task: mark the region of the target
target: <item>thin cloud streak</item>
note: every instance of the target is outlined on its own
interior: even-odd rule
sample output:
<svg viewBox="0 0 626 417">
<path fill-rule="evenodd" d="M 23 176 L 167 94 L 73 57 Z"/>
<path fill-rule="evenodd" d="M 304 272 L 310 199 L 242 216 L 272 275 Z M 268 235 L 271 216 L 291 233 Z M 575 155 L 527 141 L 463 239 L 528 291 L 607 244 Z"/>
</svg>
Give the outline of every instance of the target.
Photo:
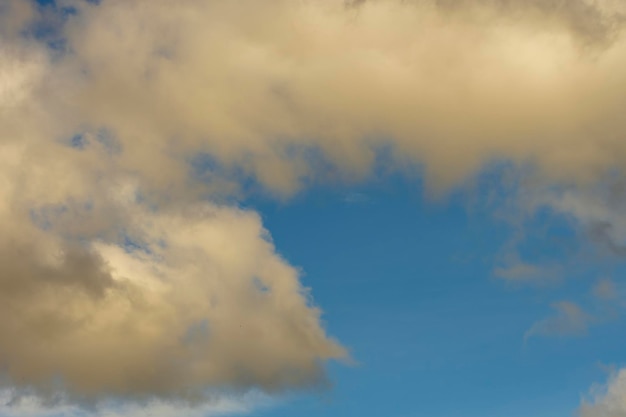
<svg viewBox="0 0 626 417">
<path fill-rule="evenodd" d="M 575 303 L 567 301 L 562 301 L 552 305 L 557 314 L 537 322 L 524 334 L 524 341 L 526 342 L 531 338 L 537 336 L 580 336 L 586 334 L 588 329 L 594 318 L 588 314 Z"/>
</svg>

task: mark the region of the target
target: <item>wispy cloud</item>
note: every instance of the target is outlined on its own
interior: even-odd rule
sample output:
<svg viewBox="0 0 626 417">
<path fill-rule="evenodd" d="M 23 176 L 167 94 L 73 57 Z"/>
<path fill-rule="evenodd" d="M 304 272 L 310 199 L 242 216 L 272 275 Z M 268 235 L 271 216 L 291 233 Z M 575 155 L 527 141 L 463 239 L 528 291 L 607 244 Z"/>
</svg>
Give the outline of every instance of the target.
<svg viewBox="0 0 626 417">
<path fill-rule="evenodd" d="M 513 284 L 531 284 L 542 285 L 559 280 L 561 273 L 560 268 L 556 265 L 540 265 L 531 263 L 516 259 L 494 269 L 494 275 L 499 278 Z"/>
<path fill-rule="evenodd" d="M 616 286 L 612 280 L 606 278 L 597 282 L 593 289 L 593 295 L 599 299 L 604 300 L 615 300 L 618 296 L 618 290 Z"/>
<path fill-rule="evenodd" d="M 532 337 L 539 336 L 578 336 L 586 334 L 590 324 L 595 320 L 576 304 L 568 301 L 562 301 L 552 305 L 555 311 L 554 315 L 539 321 L 532 325 L 530 329 L 525 333 L 524 338 L 525 341 Z"/>
<path fill-rule="evenodd" d="M 54 401 L 44 401 L 36 395 L 14 393 L 10 390 L 2 390 L 0 394 L 0 414 L 6 417 L 148 417 L 219 417 L 244 415 L 254 410 L 270 406 L 275 402 L 269 397 L 257 392 L 250 392 L 246 394 L 234 395 L 223 394 L 215 396 L 210 400 L 201 404 L 194 405 L 183 402 L 170 402 L 159 400 L 153 400 L 136 403 L 130 403 L 111 401 L 85 407 L 81 407 L 61 399 Z"/>
</svg>

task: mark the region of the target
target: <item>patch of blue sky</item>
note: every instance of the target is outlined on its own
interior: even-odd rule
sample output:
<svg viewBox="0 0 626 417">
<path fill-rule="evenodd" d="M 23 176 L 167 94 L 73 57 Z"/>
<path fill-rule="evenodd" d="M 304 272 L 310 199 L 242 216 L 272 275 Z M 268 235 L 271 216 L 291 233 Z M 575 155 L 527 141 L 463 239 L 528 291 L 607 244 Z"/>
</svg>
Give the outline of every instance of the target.
<svg viewBox="0 0 626 417">
<path fill-rule="evenodd" d="M 101 146 L 109 155 L 114 156 L 121 154 L 123 150 L 123 145 L 116 137 L 114 133 L 110 129 L 104 128 L 98 128 L 100 129 L 89 130 L 81 132 L 76 132 L 73 136 L 69 137 L 63 138 L 61 142 L 72 148 L 79 150 L 83 150 L 93 145 L 93 141 Z"/>
<path fill-rule="evenodd" d="M 70 17 L 76 15 L 78 11 L 75 7 L 69 6 L 59 6 L 55 0 L 37 0 L 36 2 L 39 7 L 40 12 L 34 20 L 26 27 L 22 30 L 22 36 L 39 42 L 46 45 L 51 54 L 51 58 L 55 59 L 67 52 L 67 43 L 62 30 L 65 23 Z"/>
<path fill-rule="evenodd" d="M 64 5 L 60 6 L 58 0 L 35 0 L 35 2 L 39 7 L 48 9 L 50 11 L 58 14 L 64 17 L 75 15 L 79 12 L 75 7 L 71 6 Z M 91 2 L 87 0 L 83 0 L 86 2 Z"/>
<path fill-rule="evenodd" d="M 122 232 L 121 237 L 121 245 L 124 250 L 128 253 L 133 254 L 131 253 L 142 252 L 149 255 L 153 253 L 152 248 L 151 250 L 150 245 L 131 235 L 126 233 Z"/>
<path fill-rule="evenodd" d="M 259 209 L 279 251 L 291 262 L 304 270 L 303 285 L 312 288 L 313 299 L 323 309 L 327 330 L 349 348 L 357 365 L 331 364 L 329 368 L 333 389 L 294 397 L 285 406 L 253 414 L 257 416 L 415 416 L 476 417 L 572 415 L 592 383 L 607 379 L 602 363 L 612 364 L 620 361 L 620 345 L 626 341 L 625 323 L 620 316 L 610 323 L 590 327 L 588 337 L 539 337 L 524 345 L 524 334 L 534 323 L 553 313 L 551 303 L 570 298 L 589 309 L 593 302 L 588 298 L 597 272 L 591 268 L 579 272 L 579 276 L 552 287 L 515 289 L 492 277 L 494 265 L 516 228 L 508 222 L 494 219 L 490 207 L 468 209 L 467 199 L 459 193 L 440 201 L 428 200 L 422 183 L 393 176 L 385 180 L 354 187 L 316 188 L 285 203 L 256 198 L 246 203 Z M 579 238 L 569 222 L 551 218 L 552 213 L 540 212 L 529 223 L 528 240 L 521 249 L 529 262 L 565 262 L 570 252 L 549 239 L 553 236 L 562 240 Z M 344 204 L 342 197 L 349 191 L 368 196 L 368 204 Z M 502 184 L 503 198 L 513 198 L 517 188 Z M 488 193 L 489 189 L 478 189 L 473 192 Z"/>
<path fill-rule="evenodd" d="M 85 148 L 88 144 L 88 140 L 85 135 L 86 134 L 80 133 L 76 134 L 70 138 L 69 142 L 69 146 L 73 148 L 81 150 Z"/>
</svg>

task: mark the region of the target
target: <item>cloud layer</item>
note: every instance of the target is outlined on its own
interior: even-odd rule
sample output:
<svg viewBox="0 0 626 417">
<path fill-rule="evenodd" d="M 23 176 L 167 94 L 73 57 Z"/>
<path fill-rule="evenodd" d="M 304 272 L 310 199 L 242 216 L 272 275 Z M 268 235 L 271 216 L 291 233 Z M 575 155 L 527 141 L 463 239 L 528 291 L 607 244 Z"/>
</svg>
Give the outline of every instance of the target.
<svg viewBox="0 0 626 417">
<path fill-rule="evenodd" d="M 110 0 L 94 3 L 61 0 L 56 11 L 15 0 L 3 2 L 0 12 L 0 196 L 0 360 L 11 385 L 36 388 L 43 394 L 65 389 L 75 398 L 133 397 L 200 398 L 210 387 L 259 388 L 270 391 L 322 382 L 324 360 L 345 357 L 345 350 L 323 332 L 319 310 L 312 306 L 294 268 L 278 255 L 257 214 L 225 203 L 242 194 L 241 183 L 251 179 L 271 193 L 287 197 L 311 182 L 363 180 L 380 164 L 396 170 L 422 169 L 431 188 L 441 191 L 468 180 L 495 160 L 530 166 L 539 184 L 567 188 L 571 194 L 541 194 L 537 201 L 585 221 L 609 221 L 621 230 L 613 211 L 593 208 L 615 206 L 594 189 L 608 179 L 620 181 L 625 158 L 626 40 L 622 27 L 626 10 L 620 1 L 396 1 L 248 1 L 180 0 L 174 8 L 169 0 Z M 558 306 L 569 326 L 573 310 Z"/>
</svg>

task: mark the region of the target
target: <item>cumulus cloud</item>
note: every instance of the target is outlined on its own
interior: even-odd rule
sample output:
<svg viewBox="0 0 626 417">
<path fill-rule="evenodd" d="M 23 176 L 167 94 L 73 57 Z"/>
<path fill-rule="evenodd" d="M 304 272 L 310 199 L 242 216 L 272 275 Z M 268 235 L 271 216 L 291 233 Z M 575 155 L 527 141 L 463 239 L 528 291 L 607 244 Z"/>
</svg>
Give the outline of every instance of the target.
<svg viewBox="0 0 626 417">
<path fill-rule="evenodd" d="M 626 370 L 621 369 L 611 377 L 606 386 L 596 386 L 592 388 L 591 395 L 592 398 L 588 401 L 584 401 L 579 411 L 580 417 L 622 417 L 626 416 Z"/>
<path fill-rule="evenodd" d="M 399 170 L 422 169 L 431 188 L 441 191 L 465 181 L 495 159 L 531 166 L 544 183 L 591 191 L 609 176 L 620 178 L 625 157 L 626 51 L 623 2 L 581 0 L 561 2 L 487 0 L 455 2 L 430 0 L 298 1 L 279 0 L 223 2 L 208 0 L 153 0 L 57 1 L 67 14 L 53 23 L 63 42 L 46 47 L 28 27 L 51 11 L 13 0 L 2 3 L 0 53 L 0 255 L 0 360 L 10 385 L 34 388 L 42 395 L 64 389 L 73 400 L 121 397 L 199 398 L 211 387 L 257 388 L 273 391 L 323 382 L 323 361 L 345 356 L 344 349 L 324 333 L 319 314 L 299 282 L 297 271 L 278 255 L 257 214 L 225 203 L 240 195 L 239 181 L 251 178 L 271 193 L 286 197 L 310 182 L 362 180 L 381 162 Z M 610 219 L 618 233 L 621 227 L 613 211 L 589 210 L 574 200 L 550 193 L 543 201 L 584 221 Z M 588 318 L 574 305 L 561 303 L 556 320 L 538 324 L 533 332 L 581 330 Z M 512 278 L 537 274 L 528 264 L 502 272 Z"/>
<path fill-rule="evenodd" d="M 81 109 L 81 122 L 110 128 L 126 149 L 119 163 L 134 168 L 158 184 L 186 167 L 174 161 L 197 152 L 208 152 L 226 167 L 237 166 L 277 192 L 291 193 L 301 182 L 325 176 L 325 161 L 347 179 L 364 177 L 375 162 L 377 150 L 390 144 L 397 164 L 421 163 L 433 186 L 447 186 L 461 181 L 491 160 L 501 158 L 536 164 L 549 177 L 574 181 L 591 180 L 618 165 L 624 153 L 620 133 L 623 129 L 625 40 L 621 30 L 621 12 L 608 4 L 579 1 L 561 7 L 540 2 L 465 2 L 457 7 L 430 1 L 368 0 L 351 9 L 342 1 L 300 2 L 272 1 L 223 4 L 210 1 L 184 1 L 173 11 L 168 2 L 110 1 L 86 8 L 66 26 L 72 53 L 68 55 L 62 73 L 80 87 L 69 104 Z M 588 44 L 580 40 L 581 32 L 604 32 L 605 20 L 612 34 L 606 42 Z M 154 170 L 154 159 L 163 162 L 163 170 Z"/>
<path fill-rule="evenodd" d="M 2 384 L 49 399 L 63 392 L 69 404 L 110 399 L 146 400 L 155 397 L 165 400 L 205 401 L 215 388 L 242 391 L 255 388 L 270 392 L 324 383 L 324 361 L 345 357 L 345 350 L 325 334 L 320 321 L 321 312 L 312 304 L 307 291 L 299 282 L 298 271 L 278 255 L 257 213 L 198 199 L 168 204 L 179 194 L 165 190 L 150 195 L 140 175 L 118 168 L 117 140 L 104 131 L 82 133 L 73 144 L 54 135 L 66 129 L 52 108 L 37 97 L 56 83 L 49 78 L 50 64 L 36 46 L 12 44 L 0 62 L 0 72 L 6 79 L 0 115 L 2 130 L 0 176 L 0 220 L 3 232 L 0 241 L 0 362 L 3 372 Z"/>
<path fill-rule="evenodd" d="M 11 247 L 3 247 L 2 308 L 7 320 L 0 322 L 0 354 L 14 383 L 22 385 L 35 384 L 46 390 L 60 376 L 63 387 L 81 397 L 94 398 L 104 392 L 111 395 L 201 397 L 203 387 L 224 385 L 242 388 L 260 386 L 270 390 L 310 384 L 322 379 L 321 360 L 343 356 L 343 349 L 327 339 L 319 325 L 319 311 L 308 305 L 306 295 L 298 283 L 297 271 L 275 254 L 256 215 L 238 210 L 205 205 L 200 207 L 188 207 L 180 214 L 154 214 L 141 210 L 128 214 L 134 229 L 122 231 L 118 240 L 93 239 L 87 247 L 79 250 L 50 241 L 47 248 L 13 242 Z"/>
</svg>

